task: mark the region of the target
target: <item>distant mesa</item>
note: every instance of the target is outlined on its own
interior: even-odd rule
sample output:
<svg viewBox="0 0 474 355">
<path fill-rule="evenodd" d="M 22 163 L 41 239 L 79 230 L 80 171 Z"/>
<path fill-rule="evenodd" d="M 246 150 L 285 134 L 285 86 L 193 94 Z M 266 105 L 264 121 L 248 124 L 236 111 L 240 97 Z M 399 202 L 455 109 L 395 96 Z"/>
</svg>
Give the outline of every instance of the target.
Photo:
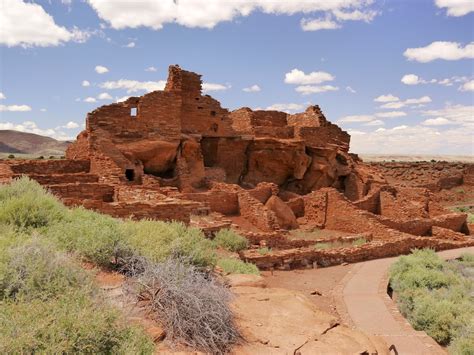
<svg viewBox="0 0 474 355">
<path fill-rule="evenodd" d="M 59 141 L 52 138 L 30 133 L 21 132 L 13 130 L 0 130 L 0 153 L 15 154 L 26 154 L 50 156 L 51 155 L 64 155 L 67 148 L 71 142 Z"/>
</svg>

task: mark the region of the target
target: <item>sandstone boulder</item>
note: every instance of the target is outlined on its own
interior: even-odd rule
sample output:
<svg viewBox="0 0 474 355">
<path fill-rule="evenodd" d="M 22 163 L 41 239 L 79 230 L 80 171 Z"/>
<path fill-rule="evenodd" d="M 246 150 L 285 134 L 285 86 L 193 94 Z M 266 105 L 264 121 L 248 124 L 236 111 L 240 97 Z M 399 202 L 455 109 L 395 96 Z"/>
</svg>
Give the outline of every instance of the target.
<svg viewBox="0 0 474 355">
<path fill-rule="evenodd" d="M 293 229 L 298 227 L 298 224 L 296 220 L 296 217 L 291 208 L 277 196 L 271 196 L 268 200 L 265 205 L 266 207 L 274 212 L 277 218 L 279 224 L 281 228 L 286 229 Z"/>
</svg>

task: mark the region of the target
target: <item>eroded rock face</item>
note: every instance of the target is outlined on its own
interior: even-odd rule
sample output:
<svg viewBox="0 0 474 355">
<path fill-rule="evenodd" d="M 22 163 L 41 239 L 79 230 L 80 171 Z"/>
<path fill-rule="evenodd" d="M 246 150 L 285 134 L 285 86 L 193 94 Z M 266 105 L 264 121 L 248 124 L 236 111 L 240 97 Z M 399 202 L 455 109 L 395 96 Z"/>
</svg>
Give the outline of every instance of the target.
<svg viewBox="0 0 474 355">
<path fill-rule="evenodd" d="M 348 153 L 350 136 L 337 126 L 327 121 L 318 106 L 311 106 L 303 113 L 291 115 L 283 112 L 256 110 L 245 108 L 230 112 L 208 95 L 202 95 L 200 75 L 170 65 L 168 83 L 163 91 L 155 91 L 140 97 L 131 97 L 127 101 L 100 107 L 88 114 L 86 129 L 70 147 L 67 152 L 67 158 L 91 159 L 91 173 L 97 173 L 108 181 L 143 183 L 143 175 L 153 175 L 163 185 L 176 187 L 187 192 L 204 187 L 209 179 L 251 188 L 262 182 L 270 182 L 290 191 L 302 194 L 324 187 L 332 186 L 344 191 L 346 185 L 343 180 L 348 179 L 348 190 L 354 190 L 352 182 L 356 164 Z M 365 179 L 359 179 L 355 197 L 360 198 L 368 191 Z"/>
</svg>

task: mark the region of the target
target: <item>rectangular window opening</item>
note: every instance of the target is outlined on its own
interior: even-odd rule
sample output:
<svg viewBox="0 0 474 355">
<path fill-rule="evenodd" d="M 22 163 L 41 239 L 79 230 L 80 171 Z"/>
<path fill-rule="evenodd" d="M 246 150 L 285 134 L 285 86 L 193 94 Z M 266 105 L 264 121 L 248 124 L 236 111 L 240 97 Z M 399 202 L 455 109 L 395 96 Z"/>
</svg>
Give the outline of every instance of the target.
<svg viewBox="0 0 474 355">
<path fill-rule="evenodd" d="M 137 115 L 137 109 L 136 107 L 132 107 L 130 111 L 130 116 L 132 117 L 136 117 Z"/>
</svg>

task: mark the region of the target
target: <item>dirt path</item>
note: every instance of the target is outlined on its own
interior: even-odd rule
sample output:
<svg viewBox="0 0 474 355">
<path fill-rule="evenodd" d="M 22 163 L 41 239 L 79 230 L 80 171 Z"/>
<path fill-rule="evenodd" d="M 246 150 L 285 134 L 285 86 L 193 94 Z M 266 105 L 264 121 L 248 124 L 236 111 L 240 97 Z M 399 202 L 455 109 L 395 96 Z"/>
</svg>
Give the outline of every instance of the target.
<svg viewBox="0 0 474 355">
<path fill-rule="evenodd" d="M 398 258 L 389 258 L 370 261 L 357 264 L 347 273 L 335 290 L 334 294 L 339 295 L 335 301 L 337 310 L 344 322 L 351 326 L 367 333 L 383 337 L 389 346 L 393 344 L 398 354 L 446 354 L 445 350 L 439 346 L 436 342 L 422 331 L 415 331 L 399 312 L 395 304 L 387 294 L 387 273 L 390 266 Z M 465 252 L 474 253 L 474 247 L 444 251 L 437 254 L 446 259 L 456 258 Z"/>
</svg>

